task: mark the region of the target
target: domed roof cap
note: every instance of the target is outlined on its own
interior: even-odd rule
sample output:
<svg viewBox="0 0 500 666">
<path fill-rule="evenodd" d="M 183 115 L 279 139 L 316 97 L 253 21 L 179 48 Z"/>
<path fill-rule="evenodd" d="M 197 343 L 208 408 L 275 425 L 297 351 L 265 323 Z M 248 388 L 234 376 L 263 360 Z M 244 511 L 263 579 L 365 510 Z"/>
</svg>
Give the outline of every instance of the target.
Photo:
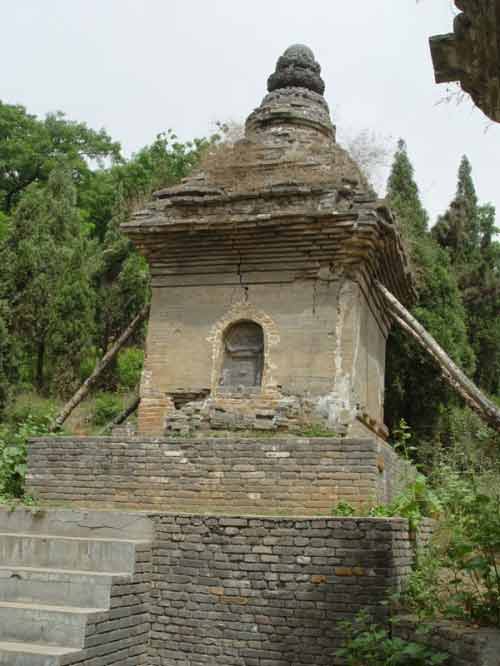
<svg viewBox="0 0 500 666">
<path fill-rule="evenodd" d="M 281 57 L 278 59 L 275 72 L 268 78 L 267 87 L 268 91 L 272 92 L 279 89 L 294 87 L 304 88 L 319 94 L 323 95 L 325 89 L 325 85 L 320 75 L 321 69 L 320 65 L 316 61 L 312 50 L 307 46 L 300 44 L 296 44 L 287 48 Z"/>
</svg>

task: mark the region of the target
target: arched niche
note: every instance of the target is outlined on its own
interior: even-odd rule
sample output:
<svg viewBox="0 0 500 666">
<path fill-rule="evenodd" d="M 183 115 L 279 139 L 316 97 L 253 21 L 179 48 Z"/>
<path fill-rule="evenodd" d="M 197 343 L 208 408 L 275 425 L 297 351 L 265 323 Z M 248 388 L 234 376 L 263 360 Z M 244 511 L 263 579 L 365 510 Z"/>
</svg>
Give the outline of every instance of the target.
<svg viewBox="0 0 500 666">
<path fill-rule="evenodd" d="M 264 335 L 262 327 L 253 321 L 243 320 L 229 326 L 226 330 L 223 337 L 223 360 L 219 382 L 219 386 L 225 390 L 241 387 L 261 387 L 264 359 Z"/>
</svg>

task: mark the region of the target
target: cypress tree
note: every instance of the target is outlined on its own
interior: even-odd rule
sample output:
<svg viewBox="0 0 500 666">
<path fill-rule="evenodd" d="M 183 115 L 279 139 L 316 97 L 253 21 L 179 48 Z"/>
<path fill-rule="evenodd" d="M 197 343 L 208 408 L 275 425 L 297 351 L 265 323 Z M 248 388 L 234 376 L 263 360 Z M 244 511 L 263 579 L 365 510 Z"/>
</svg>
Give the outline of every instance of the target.
<svg viewBox="0 0 500 666">
<path fill-rule="evenodd" d="M 428 216 L 422 205 L 419 194 L 418 187 L 414 179 L 414 169 L 408 157 L 406 144 L 403 139 L 399 139 L 387 187 L 387 195 L 391 206 L 397 214 L 403 236 L 412 241 L 423 236 L 428 229 Z"/>
<path fill-rule="evenodd" d="M 478 245 L 480 230 L 478 201 L 472 177 L 472 168 L 468 159 L 464 154 L 459 166 L 456 193 L 454 198 L 445 214 L 439 218 L 433 229 L 433 234 L 440 245 L 448 250 L 453 265 L 461 274 L 466 268 L 466 264 L 474 259 Z"/>
<path fill-rule="evenodd" d="M 133 244 L 120 231 L 120 223 L 128 221 L 130 214 L 130 207 L 119 191 L 112 218 L 108 225 L 103 245 L 102 258 L 97 275 L 97 292 L 99 331 L 99 345 L 103 351 L 108 347 L 109 343 L 121 333 L 140 310 L 149 298 L 150 288 L 150 277 L 148 264 L 143 257 L 139 255 Z M 143 329 L 142 327 L 135 336 L 130 340 L 130 344 L 142 343 Z"/>
<path fill-rule="evenodd" d="M 76 205 L 76 192 L 69 173 L 64 167 L 58 167 L 51 174 L 46 186 L 36 184 L 27 188 L 12 218 L 10 232 L 6 242 L 7 278 L 12 305 L 12 332 L 19 341 L 23 354 L 25 370 L 33 379 L 40 391 L 52 388 L 64 393 L 72 389 L 79 380 L 79 365 L 83 355 L 93 341 L 94 313 L 94 298 L 91 282 L 91 258 L 93 251 Z"/>
<path fill-rule="evenodd" d="M 473 367 L 473 353 L 467 341 L 465 315 L 456 279 L 451 268 L 448 256 L 437 244 L 428 231 L 428 216 L 421 202 L 413 168 L 409 159 L 405 143 L 400 140 L 388 182 L 388 200 L 395 214 L 402 235 L 408 244 L 418 288 L 418 301 L 411 312 L 437 340 L 454 360 L 467 370 Z M 439 370 L 415 342 L 395 326 L 390 335 L 387 353 L 386 423 L 393 429 L 403 417 L 419 438 L 429 439 L 438 435 L 441 410 L 454 399 L 446 385 L 441 381 Z"/>
<path fill-rule="evenodd" d="M 498 231 L 495 226 L 495 209 L 491 204 L 479 205 L 478 199 L 472 177 L 472 169 L 468 158 L 463 155 L 458 171 L 456 193 L 448 209 L 433 229 L 433 234 L 441 246 L 448 254 L 462 291 L 465 306 L 469 342 L 473 349 L 477 360 L 474 376 L 474 380 L 489 393 L 498 393 L 500 386 L 498 377 L 500 373 L 500 320 L 498 316 L 500 309 L 500 245 L 496 239 Z"/>
</svg>

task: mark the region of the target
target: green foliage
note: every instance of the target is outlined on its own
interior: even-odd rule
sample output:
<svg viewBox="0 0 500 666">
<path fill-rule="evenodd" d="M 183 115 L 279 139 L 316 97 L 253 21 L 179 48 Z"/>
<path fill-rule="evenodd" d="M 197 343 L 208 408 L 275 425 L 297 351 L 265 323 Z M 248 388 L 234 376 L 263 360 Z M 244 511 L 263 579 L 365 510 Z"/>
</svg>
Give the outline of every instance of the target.
<svg viewBox="0 0 500 666">
<path fill-rule="evenodd" d="M 26 421 L 31 420 L 38 424 L 44 424 L 48 418 L 52 418 L 55 414 L 57 410 L 57 403 L 53 400 L 42 397 L 31 391 L 27 391 L 16 396 L 16 400 L 10 403 L 5 414 L 5 422 L 16 428 L 20 426 Z"/>
<path fill-rule="evenodd" d="M 424 517 L 436 517 L 442 512 L 442 506 L 439 497 L 432 488 L 424 475 L 417 473 L 415 477 L 393 501 L 386 505 L 375 506 L 370 512 L 370 516 L 387 517 L 403 517 L 408 519 L 410 529 L 414 531 L 418 530 L 418 527 Z"/>
<path fill-rule="evenodd" d="M 0 243 L 2 243 L 6 238 L 8 234 L 9 228 L 9 218 L 6 214 L 1 211 L 0 212 Z"/>
<path fill-rule="evenodd" d="M 327 438 L 338 437 L 338 433 L 326 427 L 324 423 L 319 423 L 311 422 L 304 427 L 299 430 L 301 431 L 296 433 L 300 435 L 300 436 L 313 438 L 315 437 L 320 438 L 322 437 Z"/>
<path fill-rule="evenodd" d="M 217 139 L 216 135 L 210 139 L 197 139 L 183 143 L 179 142 L 172 130 L 158 135 L 151 145 L 144 147 L 129 160 L 116 163 L 110 168 L 93 172 L 80 190 L 81 207 L 100 242 L 104 241 L 110 221 L 116 216 L 117 208 L 125 207 L 127 216 L 131 209 L 150 197 L 153 191 L 173 185 L 191 172 L 208 146 Z"/>
<path fill-rule="evenodd" d="M 391 205 L 398 215 L 402 233 L 407 243 L 411 246 L 415 241 L 424 235 L 428 227 L 428 216 L 421 202 L 418 187 L 414 179 L 414 170 L 408 156 L 405 142 L 400 138 L 387 185 L 387 192 Z"/>
<path fill-rule="evenodd" d="M 48 434 L 53 415 L 49 410 L 42 413 L 28 413 L 19 421 L 15 420 L 9 424 L 0 426 L 0 500 L 6 500 L 20 498 L 24 495 L 24 485 L 27 466 L 27 442 L 29 438 Z"/>
<path fill-rule="evenodd" d="M 110 341 L 118 337 L 150 297 L 150 278 L 148 265 L 144 258 L 138 254 L 132 244 L 120 231 L 119 226 L 128 219 L 129 212 L 125 200 L 119 199 L 112 219 L 109 224 L 103 243 L 101 262 L 96 273 L 98 320 L 98 338 L 99 346 L 103 351 L 109 346 Z M 131 340 L 132 343 L 139 345 L 143 343 L 143 329 L 139 329 Z"/>
<path fill-rule="evenodd" d="M 479 205 L 472 177 L 472 168 L 466 156 L 463 156 L 459 169 L 456 194 L 447 211 L 438 221 L 432 231 L 441 246 L 448 254 L 459 284 L 464 294 L 464 303 L 467 316 L 467 329 L 469 340 L 477 360 L 474 377 L 475 381 L 486 391 L 493 394 L 499 392 L 500 358 L 500 319 L 498 315 L 500 307 L 500 244 L 496 238 L 499 231 L 495 225 L 495 209 L 491 204 Z"/>
<path fill-rule="evenodd" d="M 388 184 L 388 199 L 396 214 L 399 226 L 410 252 L 418 289 L 418 301 L 411 312 L 454 360 L 468 373 L 474 369 L 474 354 L 467 337 L 467 320 L 455 274 L 448 255 L 437 243 L 427 230 L 428 220 L 421 203 L 411 164 L 409 160 L 404 142 L 400 140 Z M 439 370 L 417 343 L 398 327 L 394 327 L 388 340 L 386 381 L 385 420 L 392 431 L 403 418 L 409 424 L 417 440 L 431 439 L 437 436 L 441 424 L 440 415 L 447 405 L 452 404 L 456 399 L 446 384 L 441 380 Z"/>
<path fill-rule="evenodd" d="M 45 187 L 33 184 L 26 190 L 13 216 L 9 235 L 0 254 L 6 268 L 6 278 L 3 288 L 16 296 L 12 299 L 11 334 L 17 337 L 25 355 L 31 362 L 31 372 L 40 390 L 46 386 L 61 392 L 71 390 L 78 375 L 80 361 L 91 339 L 94 315 L 94 294 L 91 284 L 92 273 L 89 267 L 92 248 L 81 226 L 76 201 L 76 192 L 67 168 L 63 167 L 53 171 Z"/>
<path fill-rule="evenodd" d="M 91 375 L 95 368 L 99 360 L 99 356 L 97 348 L 93 346 L 87 349 L 85 354 L 83 354 L 80 364 L 79 372 L 80 382 L 82 383 Z"/>
<path fill-rule="evenodd" d="M 102 392 L 95 397 L 93 416 L 93 423 L 97 426 L 102 426 L 106 425 L 114 418 L 119 415 L 123 408 L 123 400 L 118 394 Z"/>
<path fill-rule="evenodd" d="M 107 158 L 120 159 L 120 145 L 111 140 L 104 130 L 97 132 L 88 128 L 85 124 L 67 120 L 62 113 L 49 114 L 43 121 L 30 114 L 21 106 L 10 105 L 0 102 L 0 210 L 7 214 L 13 210 L 29 185 L 46 183 L 55 167 L 62 162 L 68 166 L 76 184 L 83 184 L 90 175 L 89 159 L 99 162 Z"/>
<path fill-rule="evenodd" d="M 479 234 L 478 201 L 472 177 L 472 168 L 466 156 L 464 155 L 459 166 L 457 187 L 456 194 L 448 210 L 438 221 L 433 229 L 433 234 L 441 246 L 447 248 L 454 265 L 461 264 L 473 258 L 478 244 Z"/>
<path fill-rule="evenodd" d="M 128 220 L 133 209 L 150 196 L 153 190 L 175 184 L 192 170 L 209 144 L 217 138 L 180 142 L 170 129 L 128 160 L 122 158 L 119 145 L 104 132 L 90 129 L 83 123 L 69 121 L 62 113 L 50 114 L 44 120 L 31 115 L 22 107 L 0 103 L 0 263 L 3 269 L 0 284 L 0 413 L 12 396 L 16 380 L 35 385 L 44 395 L 69 394 L 92 369 L 94 364 L 149 299 L 149 270 L 145 261 L 119 230 L 119 225 Z M 102 387 L 113 388 L 119 385 L 118 366 L 113 364 L 103 378 Z M 140 348 L 144 339 L 144 325 L 129 342 Z M 125 382 L 133 382 L 130 362 L 130 372 Z"/>
<path fill-rule="evenodd" d="M 360 516 L 381 517 L 402 517 L 408 519 L 410 529 L 416 531 L 423 518 L 439 516 L 443 509 L 439 496 L 431 486 L 425 476 L 417 473 L 406 485 L 404 489 L 397 495 L 393 501 L 387 504 L 368 504 L 356 507 L 344 501 L 338 503 L 332 508 L 331 515 L 338 517 Z"/>
<path fill-rule="evenodd" d="M 16 361 L 17 363 L 15 340 L 10 334 L 9 329 L 11 314 L 10 309 L 6 301 L 0 299 L 0 416 L 1 416 L 7 404 L 12 388 L 13 383 L 16 378 Z"/>
<path fill-rule="evenodd" d="M 440 664 L 446 664 L 449 659 L 449 655 L 434 650 L 422 644 L 393 637 L 388 629 L 374 622 L 366 611 L 361 611 L 353 621 L 338 622 L 338 626 L 346 636 L 344 646 L 336 651 L 336 656 L 344 658 L 346 666 L 436 666 Z"/>
<path fill-rule="evenodd" d="M 129 347 L 119 352 L 117 360 L 117 372 L 119 385 L 124 388 L 132 390 L 137 386 L 140 380 L 144 358 L 144 353 L 140 348 Z"/>
<path fill-rule="evenodd" d="M 418 565 L 411 577 L 405 601 L 408 606 L 422 615 L 431 616 L 441 615 L 484 624 L 500 625 L 500 495 L 497 484 L 482 484 L 475 475 L 465 472 L 460 472 L 448 466 L 442 466 L 436 474 L 434 482 L 441 507 L 438 528 L 432 544 L 418 559 Z"/>
<path fill-rule="evenodd" d="M 413 435 L 412 434 L 411 429 L 403 417 L 392 431 L 392 443 L 394 450 L 404 457 L 405 459 L 410 461 L 413 457 L 414 452 L 416 451 L 417 447 L 412 444 Z"/>
<path fill-rule="evenodd" d="M 332 516 L 339 517 L 347 517 L 351 516 L 360 515 L 360 512 L 353 506 L 349 502 L 339 501 L 333 508 L 331 512 Z"/>
</svg>

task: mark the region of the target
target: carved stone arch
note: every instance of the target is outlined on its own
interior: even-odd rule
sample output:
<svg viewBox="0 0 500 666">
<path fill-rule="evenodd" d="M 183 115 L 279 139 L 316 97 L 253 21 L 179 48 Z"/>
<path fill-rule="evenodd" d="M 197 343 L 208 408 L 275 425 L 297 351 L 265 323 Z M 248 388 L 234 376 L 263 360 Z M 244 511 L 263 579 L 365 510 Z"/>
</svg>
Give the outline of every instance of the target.
<svg viewBox="0 0 500 666">
<path fill-rule="evenodd" d="M 262 394 L 268 398 L 277 397 L 281 395 L 277 387 L 273 376 L 275 371 L 274 358 L 274 349 L 280 344 L 280 338 L 276 324 L 268 314 L 256 307 L 251 302 L 241 301 L 234 304 L 213 326 L 207 339 L 212 351 L 211 391 L 213 396 L 231 394 L 232 391 L 220 385 L 220 381 L 225 354 L 224 335 L 233 325 L 243 321 L 252 322 L 260 326 L 263 332 L 263 363 L 261 384 L 253 388 L 249 388 L 249 392 Z"/>
<path fill-rule="evenodd" d="M 223 333 L 223 355 L 221 371 L 218 385 L 224 390 L 229 390 L 241 387 L 261 387 L 264 363 L 264 332 L 262 326 L 254 321 L 242 319 L 229 325 Z"/>
</svg>

